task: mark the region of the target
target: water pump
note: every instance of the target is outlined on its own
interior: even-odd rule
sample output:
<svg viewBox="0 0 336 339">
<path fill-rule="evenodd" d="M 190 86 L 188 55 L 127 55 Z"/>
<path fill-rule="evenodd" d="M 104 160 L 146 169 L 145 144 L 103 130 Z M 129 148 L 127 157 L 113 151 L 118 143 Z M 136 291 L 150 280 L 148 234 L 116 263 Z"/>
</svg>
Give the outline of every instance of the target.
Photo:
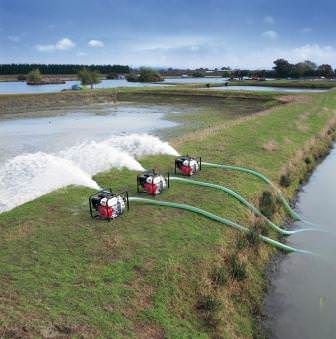
<svg viewBox="0 0 336 339">
<path fill-rule="evenodd" d="M 110 221 L 120 216 L 124 213 L 126 209 L 129 210 L 129 204 L 128 193 L 127 191 L 119 193 L 113 193 L 111 189 L 104 189 L 93 194 L 89 198 L 89 202 L 90 214 L 92 218 L 97 219 Z"/>
<path fill-rule="evenodd" d="M 201 170 L 202 163 L 201 158 L 202 157 L 196 158 L 191 157 L 187 155 L 185 156 L 181 156 L 175 159 L 175 174 L 177 174 L 177 169 L 178 169 L 180 173 L 186 176 L 191 176 L 195 174 L 199 171 Z"/>
<path fill-rule="evenodd" d="M 146 193 L 153 196 L 160 194 L 167 188 L 169 188 L 169 173 L 167 177 L 162 176 L 158 173 L 153 169 L 154 170 L 148 170 L 137 176 L 137 192 L 140 193 Z"/>
</svg>

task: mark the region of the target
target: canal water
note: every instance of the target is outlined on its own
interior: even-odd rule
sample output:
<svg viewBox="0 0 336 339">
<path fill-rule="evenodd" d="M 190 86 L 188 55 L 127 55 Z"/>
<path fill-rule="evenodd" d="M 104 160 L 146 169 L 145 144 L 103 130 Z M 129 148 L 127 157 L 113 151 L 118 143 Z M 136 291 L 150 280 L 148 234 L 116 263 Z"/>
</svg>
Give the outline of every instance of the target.
<svg viewBox="0 0 336 339">
<path fill-rule="evenodd" d="M 315 255 L 308 255 L 292 254 L 281 257 L 273 267 L 271 275 L 271 286 L 265 300 L 264 311 L 266 317 L 265 327 L 269 332 L 269 338 L 303 339 L 329 339 L 336 338 L 336 148 L 334 148 L 327 158 L 318 166 L 308 182 L 299 194 L 296 209 L 306 219 L 318 224 L 330 233 L 314 232 L 299 233 L 290 237 L 288 242 L 291 246 L 312 251 Z M 295 227 L 305 227 L 301 224 L 297 223 Z"/>
</svg>

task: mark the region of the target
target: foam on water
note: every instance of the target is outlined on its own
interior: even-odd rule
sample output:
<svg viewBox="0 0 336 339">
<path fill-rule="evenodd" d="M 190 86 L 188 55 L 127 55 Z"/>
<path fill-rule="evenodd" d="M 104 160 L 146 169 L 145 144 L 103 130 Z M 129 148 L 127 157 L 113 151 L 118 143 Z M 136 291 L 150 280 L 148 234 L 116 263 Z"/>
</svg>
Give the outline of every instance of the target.
<svg viewBox="0 0 336 339">
<path fill-rule="evenodd" d="M 92 141 L 79 144 L 54 154 L 49 154 L 41 152 L 20 155 L 10 159 L 0 166 L 0 212 L 8 210 L 56 189 L 70 185 L 81 185 L 96 189 L 100 189 L 98 185 L 91 177 L 99 172 L 105 171 L 111 168 L 125 168 L 140 171 L 144 169 L 137 159 L 144 155 L 161 154 L 178 155 L 177 151 L 166 142 L 161 141 L 159 138 L 145 134 L 131 134 L 133 135 L 115 136 L 101 142 Z"/>
</svg>

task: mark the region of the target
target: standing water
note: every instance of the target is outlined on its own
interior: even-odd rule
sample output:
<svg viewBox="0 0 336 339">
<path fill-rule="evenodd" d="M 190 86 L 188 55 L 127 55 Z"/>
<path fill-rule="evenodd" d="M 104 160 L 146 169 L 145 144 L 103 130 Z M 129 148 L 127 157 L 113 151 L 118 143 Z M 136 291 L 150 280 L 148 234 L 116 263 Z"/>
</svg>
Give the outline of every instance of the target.
<svg viewBox="0 0 336 339">
<path fill-rule="evenodd" d="M 308 255 L 290 254 L 279 260 L 271 277 L 271 287 L 265 301 L 264 310 L 266 317 L 266 327 L 270 332 L 270 338 L 277 338 L 296 339 L 300 338 L 311 339 L 330 339 L 336 337 L 336 284 L 336 184 L 336 149 L 334 149 L 326 159 L 319 165 L 299 196 L 297 207 L 298 211 L 306 219 L 320 225 L 330 233 L 314 232 L 299 233 L 290 237 L 289 244 L 295 247 L 310 250 L 316 255 Z M 297 227 L 303 227 L 298 222 Z"/>
<path fill-rule="evenodd" d="M 73 80 L 65 82 L 67 83 L 63 84 L 56 84 L 34 85 L 27 85 L 26 82 L 20 82 L 16 81 L 8 82 L 0 82 L 0 94 L 27 94 L 48 93 L 59 92 L 66 89 L 70 89 L 74 85 L 80 85 L 80 81 Z M 140 87 L 157 86 L 163 83 L 151 83 L 129 82 L 126 80 L 102 80 L 99 84 L 95 85 L 95 88 L 105 88 L 128 87 Z"/>
</svg>

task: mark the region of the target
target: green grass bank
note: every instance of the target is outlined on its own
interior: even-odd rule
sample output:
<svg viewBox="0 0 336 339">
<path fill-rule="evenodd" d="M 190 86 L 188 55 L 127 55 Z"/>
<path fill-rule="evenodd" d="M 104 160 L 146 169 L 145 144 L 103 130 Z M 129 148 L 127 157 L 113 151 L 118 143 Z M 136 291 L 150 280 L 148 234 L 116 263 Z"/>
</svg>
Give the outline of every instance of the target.
<svg viewBox="0 0 336 339">
<path fill-rule="evenodd" d="M 254 230 L 248 237 L 241 237 L 236 231 L 198 216 L 176 210 L 132 204 L 129 213 L 110 223 L 91 220 L 88 213 L 88 195 L 93 191 L 82 187 L 66 187 L 0 215 L 0 332 L 3 337 L 63 337 L 206 338 L 243 338 L 262 337 L 258 319 L 266 284 L 264 268 L 276 251 L 254 239 L 253 232 L 261 232 L 276 239 L 277 235 L 267 229 L 237 202 L 220 192 L 172 183 L 171 188 L 159 199 L 194 205 L 247 226 Z M 246 166 L 261 171 L 278 184 L 284 175 L 287 179 L 282 189 L 289 199 L 293 197 L 300 184 L 330 147 L 334 136 L 336 97 L 335 91 L 284 98 L 267 94 L 223 93 L 195 91 L 193 95 L 203 97 L 204 109 L 179 117 L 184 124 L 184 131 L 169 139 L 179 152 L 202 156 L 205 161 Z M 195 179 L 225 185 L 245 196 L 257 206 L 267 187 L 249 175 L 204 168 Z M 94 178 L 102 187 L 111 186 L 115 190 L 129 190 L 131 195 L 135 194 L 135 172 L 127 170 L 112 170 L 98 175 Z M 119 100 L 174 101 L 183 96 L 190 101 L 191 89 L 176 89 L 146 94 L 137 90 L 121 92 Z M 168 156 L 151 156 L 140 160 L 144 167 L 166 169 L 173 166 L 173 158 Z M 285 219 L 276 201 L 272 200 L 271 218 L 279 223 Z M 220 100 L 215 108 L 205 109 L 213 100 Z M 197 119 L 207 122 L 194 125 Z"/>
</svg>

